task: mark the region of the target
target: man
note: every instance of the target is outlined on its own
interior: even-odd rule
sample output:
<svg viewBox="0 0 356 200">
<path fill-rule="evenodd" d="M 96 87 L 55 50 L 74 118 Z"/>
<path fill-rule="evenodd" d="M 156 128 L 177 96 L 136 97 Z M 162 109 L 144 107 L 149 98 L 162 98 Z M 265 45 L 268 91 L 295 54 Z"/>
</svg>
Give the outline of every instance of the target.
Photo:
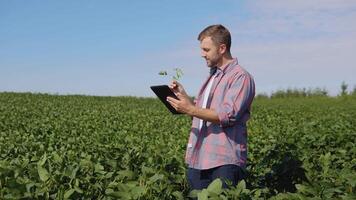
<svg viewBox="0 0 356 200">
<path fill-rule="evenodd" d="M 185 159 L 188 166 L 187 177 L 191 189 L 202 189 L 207 187 L 214 179 L 219 178 L 223 181 L 223 187 L 226 188 L 228 184 L 237 185 L 238 181 L 244 178 L 247 156 L 247 132 L 246 123 L 250 116 L 250 109 L 255 93 L 254 81 L 250 74 L 238 64 L 237 59 L 232 57 L 230 52 L 231 40 L 231 36 L 228 30 L 222 25 L 213 25 L 206 28 L 199 34 L 198 39 L 200 42 L 201 54 L 210 69 L 210 75 L 203 85 L 195 101 L 191 100 L 180 83 L 173 81 L 169 86 L 180 100 L 168 97 L 167 100 L 176 110 L 193 117 L 191 130 Z"/>
</svg>

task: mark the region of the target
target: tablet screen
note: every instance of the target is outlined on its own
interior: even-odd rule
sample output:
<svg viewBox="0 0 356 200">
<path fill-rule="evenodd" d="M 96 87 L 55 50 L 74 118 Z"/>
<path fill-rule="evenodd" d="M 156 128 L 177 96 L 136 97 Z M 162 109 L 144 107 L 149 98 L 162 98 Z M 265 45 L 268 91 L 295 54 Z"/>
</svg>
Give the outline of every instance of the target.
<svg viewBox="0 0 356 200">
<path fill-rule="evenodd" d="M 169 109 L 171 113 L 176 114 L 183 114 L 175 110 L 175 108 L 169 104 L 170 103 L 166 100 L 168 96 L 172 97 L 176 99 L 178 99 L 171 89 L 167 86 L 169 85 L 159 85 L 155 86 L 152 86 L 150 87 L 152 90 L 157 96 L 164 105 Z"/>
</svg>

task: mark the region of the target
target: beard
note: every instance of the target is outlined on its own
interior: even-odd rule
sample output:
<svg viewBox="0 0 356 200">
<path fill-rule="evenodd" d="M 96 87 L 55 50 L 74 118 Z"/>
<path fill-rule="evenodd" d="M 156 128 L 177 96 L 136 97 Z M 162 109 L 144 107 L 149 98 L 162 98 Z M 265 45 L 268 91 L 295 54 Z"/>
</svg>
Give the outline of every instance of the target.
<svg viewBox="0 0 356 200">
<path fill-rule="evenodd" d="M 216 67 L 219 62 L 220 58 L 218 57 L 213 57 L 215 58 L 207 59 L 206 60 L 207 66 L 211 68 Z"/>
</svg>

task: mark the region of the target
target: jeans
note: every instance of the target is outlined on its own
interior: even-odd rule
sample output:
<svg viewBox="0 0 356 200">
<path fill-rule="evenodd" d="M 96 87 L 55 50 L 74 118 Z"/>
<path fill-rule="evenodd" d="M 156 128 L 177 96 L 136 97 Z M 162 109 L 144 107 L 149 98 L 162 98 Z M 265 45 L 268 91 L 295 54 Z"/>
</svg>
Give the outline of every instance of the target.
<svg viewBox="0 0 356 200">
<path fill-rule="evenodd" d="M 240 166 L 229 164 L 230 165 L 225 165 L 209 169 L 203 170 L 196 169 L 192 168 L 188 168 L 187 171 L 187 179 L 191 190 L 201 190 L 208 187 L 208 185 L 212 182 L 217 178 L 221 179 L 223 184 L 223 188 L 227 188 L 229 184 L 227 183 L 229 183 L 233 184 L 230 186 L 236 186 L 240 180 L 244 179 L 246 175 L 245 171 Z"/>
</svg>

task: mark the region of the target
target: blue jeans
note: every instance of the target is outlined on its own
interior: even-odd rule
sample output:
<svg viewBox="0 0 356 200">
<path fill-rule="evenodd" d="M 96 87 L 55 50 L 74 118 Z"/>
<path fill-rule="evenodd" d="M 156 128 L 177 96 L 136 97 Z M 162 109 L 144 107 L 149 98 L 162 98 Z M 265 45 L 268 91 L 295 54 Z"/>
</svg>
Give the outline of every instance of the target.
<svg viewBox="0 0 356 200">
<path fill-rule="evenodd" d="M 245 171 L 240 167 L 236 165 L 225 165 L 205 170 L 201 170 L 192 168 L 188 168 L 187 171 L 187 179 L 191 190 L 198 189 L 196 190 L 201 190 L 208 187 L 208 185 L 212 182 L 217 178 L 221 179 L 223 184 L 223 188 L 227 188 L 229 184 L 226 184 L 231 182 L 232 186 L 236 186 L 240 180 L 244 179 L 246 175 Z"/>
</svg>

